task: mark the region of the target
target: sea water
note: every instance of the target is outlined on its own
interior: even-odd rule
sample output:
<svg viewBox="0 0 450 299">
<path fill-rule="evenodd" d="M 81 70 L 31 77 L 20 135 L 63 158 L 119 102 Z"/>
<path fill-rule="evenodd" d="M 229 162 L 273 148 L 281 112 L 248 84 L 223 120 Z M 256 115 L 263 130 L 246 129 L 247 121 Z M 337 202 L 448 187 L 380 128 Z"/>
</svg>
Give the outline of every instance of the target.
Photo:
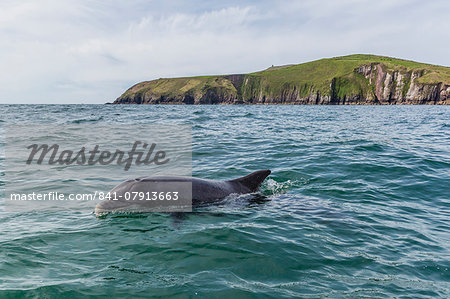
<svg viewBox="0 0 450 299">
<path fill-rule="evenodd" d="M 0 297 L 60 297 L 109 296 L 132 297 L 154 296 L 239 298 L 290 297 L 322 298 L 351 297 L 385 298 L 450 297 L 450 107 L 442 106 L 229 106 L 1 105 L 0 110 L 0 130 L 7 126 L 43 124 L 52 125 L 83 124 L 93 127 L 107 123 L 132 127 L 142 124 L 192 125 L 192 172 L 194 176 L 212 179 L 232 179 L 263 168 L 273 170 L 258 195 L 232 196 L 219 204 L 199 208 L 180 217 L 165 213 L 118 215 L 96 218 L 92 208 L 77 210 L 13 212 L 0 208 Z M 94 183 L 107 191 L 115 186 L 100 173 L 90 173 L 89 179 L 82 176 L 71 178 L 70 183 L 82 189 Z M 5 145 L 3 140 L 0 156 L 0 192 L 5 198 Z M 68 183 L 66 178 L 52 183 L 63 192 Z M 34 188 L 32 179 L 26 188 Z"/>
</svg>

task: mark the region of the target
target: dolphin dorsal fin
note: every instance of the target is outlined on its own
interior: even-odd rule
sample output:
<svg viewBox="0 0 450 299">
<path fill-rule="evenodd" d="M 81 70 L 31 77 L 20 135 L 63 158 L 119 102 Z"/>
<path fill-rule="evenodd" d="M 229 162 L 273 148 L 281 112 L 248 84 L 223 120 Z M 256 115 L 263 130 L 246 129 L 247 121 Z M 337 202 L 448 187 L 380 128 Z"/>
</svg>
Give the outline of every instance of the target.
<svg viewBox="0 0 450 299">
<path fill-rule="evenodd" d="M 231 182 L 235 182 L 239 183 L 250 190 L 252 192 L 253 192 L 257 191 L 260 186 L 265 179 L 271 172 L 270 170 L 260 170 L 255 172 L 254 172 L 243 177 L 242 177 L 235 179 L 229 181 Z"/>
</svg>

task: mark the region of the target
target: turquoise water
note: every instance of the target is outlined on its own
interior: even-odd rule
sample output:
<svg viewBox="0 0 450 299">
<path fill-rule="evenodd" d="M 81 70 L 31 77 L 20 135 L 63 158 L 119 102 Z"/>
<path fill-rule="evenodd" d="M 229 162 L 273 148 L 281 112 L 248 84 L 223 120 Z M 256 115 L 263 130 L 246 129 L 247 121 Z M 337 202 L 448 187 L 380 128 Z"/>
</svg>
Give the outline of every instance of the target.
<svg viewBox="0 0 450 299">
<path fill-rule="evenodd" d="M 94 126 L 99 123 L 122 123 L 126 126 L 153 123 L 191 124 L 193 129 L 193 176 L 216 179 L 234 178 L 259 169 L 271 169 L 272 173 L 263 186 L 259 196 L 243 196 L 227 200 L 221 204 L 201 208 L 180 218 L 165 214 L 117 215 L 99 219 L 89 211 L 0 212 L 0 297 L 72 297 L 97 296 L 142 297 L 147 296 L 257 298 L 303 297 L 310 298 L 362 297 L 377 298 L 395 297 L 404 298 L 450 297 L 450 107 L 406 106 L 385 107 L 371 106 L 354 107 L 332 106 L 179 106 L 41 105 L 28 106 L 1 105 L 0 125 L 46 123 L 62 124 L 85 123 Z M 5 187 L 5 159 L 1 156 L 0 187 Z M 87 187 L 85 178 L 72 178 L 82 186 Z M 63 191 L 66 181 L 55 182 Z M 113 186 L 104 181 L 105 192 Z"/>
</svg>

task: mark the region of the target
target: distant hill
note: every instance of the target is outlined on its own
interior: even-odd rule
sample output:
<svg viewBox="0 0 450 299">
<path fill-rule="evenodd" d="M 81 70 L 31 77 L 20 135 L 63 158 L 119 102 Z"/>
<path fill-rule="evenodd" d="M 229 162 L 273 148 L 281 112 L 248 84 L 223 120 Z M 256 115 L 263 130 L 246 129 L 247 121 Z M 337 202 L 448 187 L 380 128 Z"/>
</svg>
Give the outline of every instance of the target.
<svg viewBox="0 0 450 299">
<path fill-rule="evenodd" d="M 356 54 L 347 56 L 319 60 L 295 65 L 273 66 L 263 71 L 245 74 L 189 77 L 177 78 L 164 78 L 139 83 L 130 88 L 112 104 L 450 104 L 450 68 L 446 67 L 381 56 Z"/>
</svg>

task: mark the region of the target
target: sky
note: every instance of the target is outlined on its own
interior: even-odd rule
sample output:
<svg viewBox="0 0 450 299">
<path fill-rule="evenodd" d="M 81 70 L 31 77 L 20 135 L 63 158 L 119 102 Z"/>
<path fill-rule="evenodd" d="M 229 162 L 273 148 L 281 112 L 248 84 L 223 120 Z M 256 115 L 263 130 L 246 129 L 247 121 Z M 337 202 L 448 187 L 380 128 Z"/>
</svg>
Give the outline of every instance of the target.
<svg viewBox="0 0 450 299">
<path fill-rule="evenodd" d="M 383 55 L 442 65 L 450 66 L 450 20 L 449 16 L 450 4 L 448 0 L 419 1 L 409 0 L 372 0 L 234 1 L 196 0 L 190 1 L 92 0 L 0 0 L 0 103 L 46 103 L 63 104 L 72 103 L 99 104 L 113 101 L 128 88 L 138 82 L 160 78 L 199 75 L 245 73 L 266 69 L 272 65 L 296 64 L 323 58 L 359 53 Z"/>
</svg>

